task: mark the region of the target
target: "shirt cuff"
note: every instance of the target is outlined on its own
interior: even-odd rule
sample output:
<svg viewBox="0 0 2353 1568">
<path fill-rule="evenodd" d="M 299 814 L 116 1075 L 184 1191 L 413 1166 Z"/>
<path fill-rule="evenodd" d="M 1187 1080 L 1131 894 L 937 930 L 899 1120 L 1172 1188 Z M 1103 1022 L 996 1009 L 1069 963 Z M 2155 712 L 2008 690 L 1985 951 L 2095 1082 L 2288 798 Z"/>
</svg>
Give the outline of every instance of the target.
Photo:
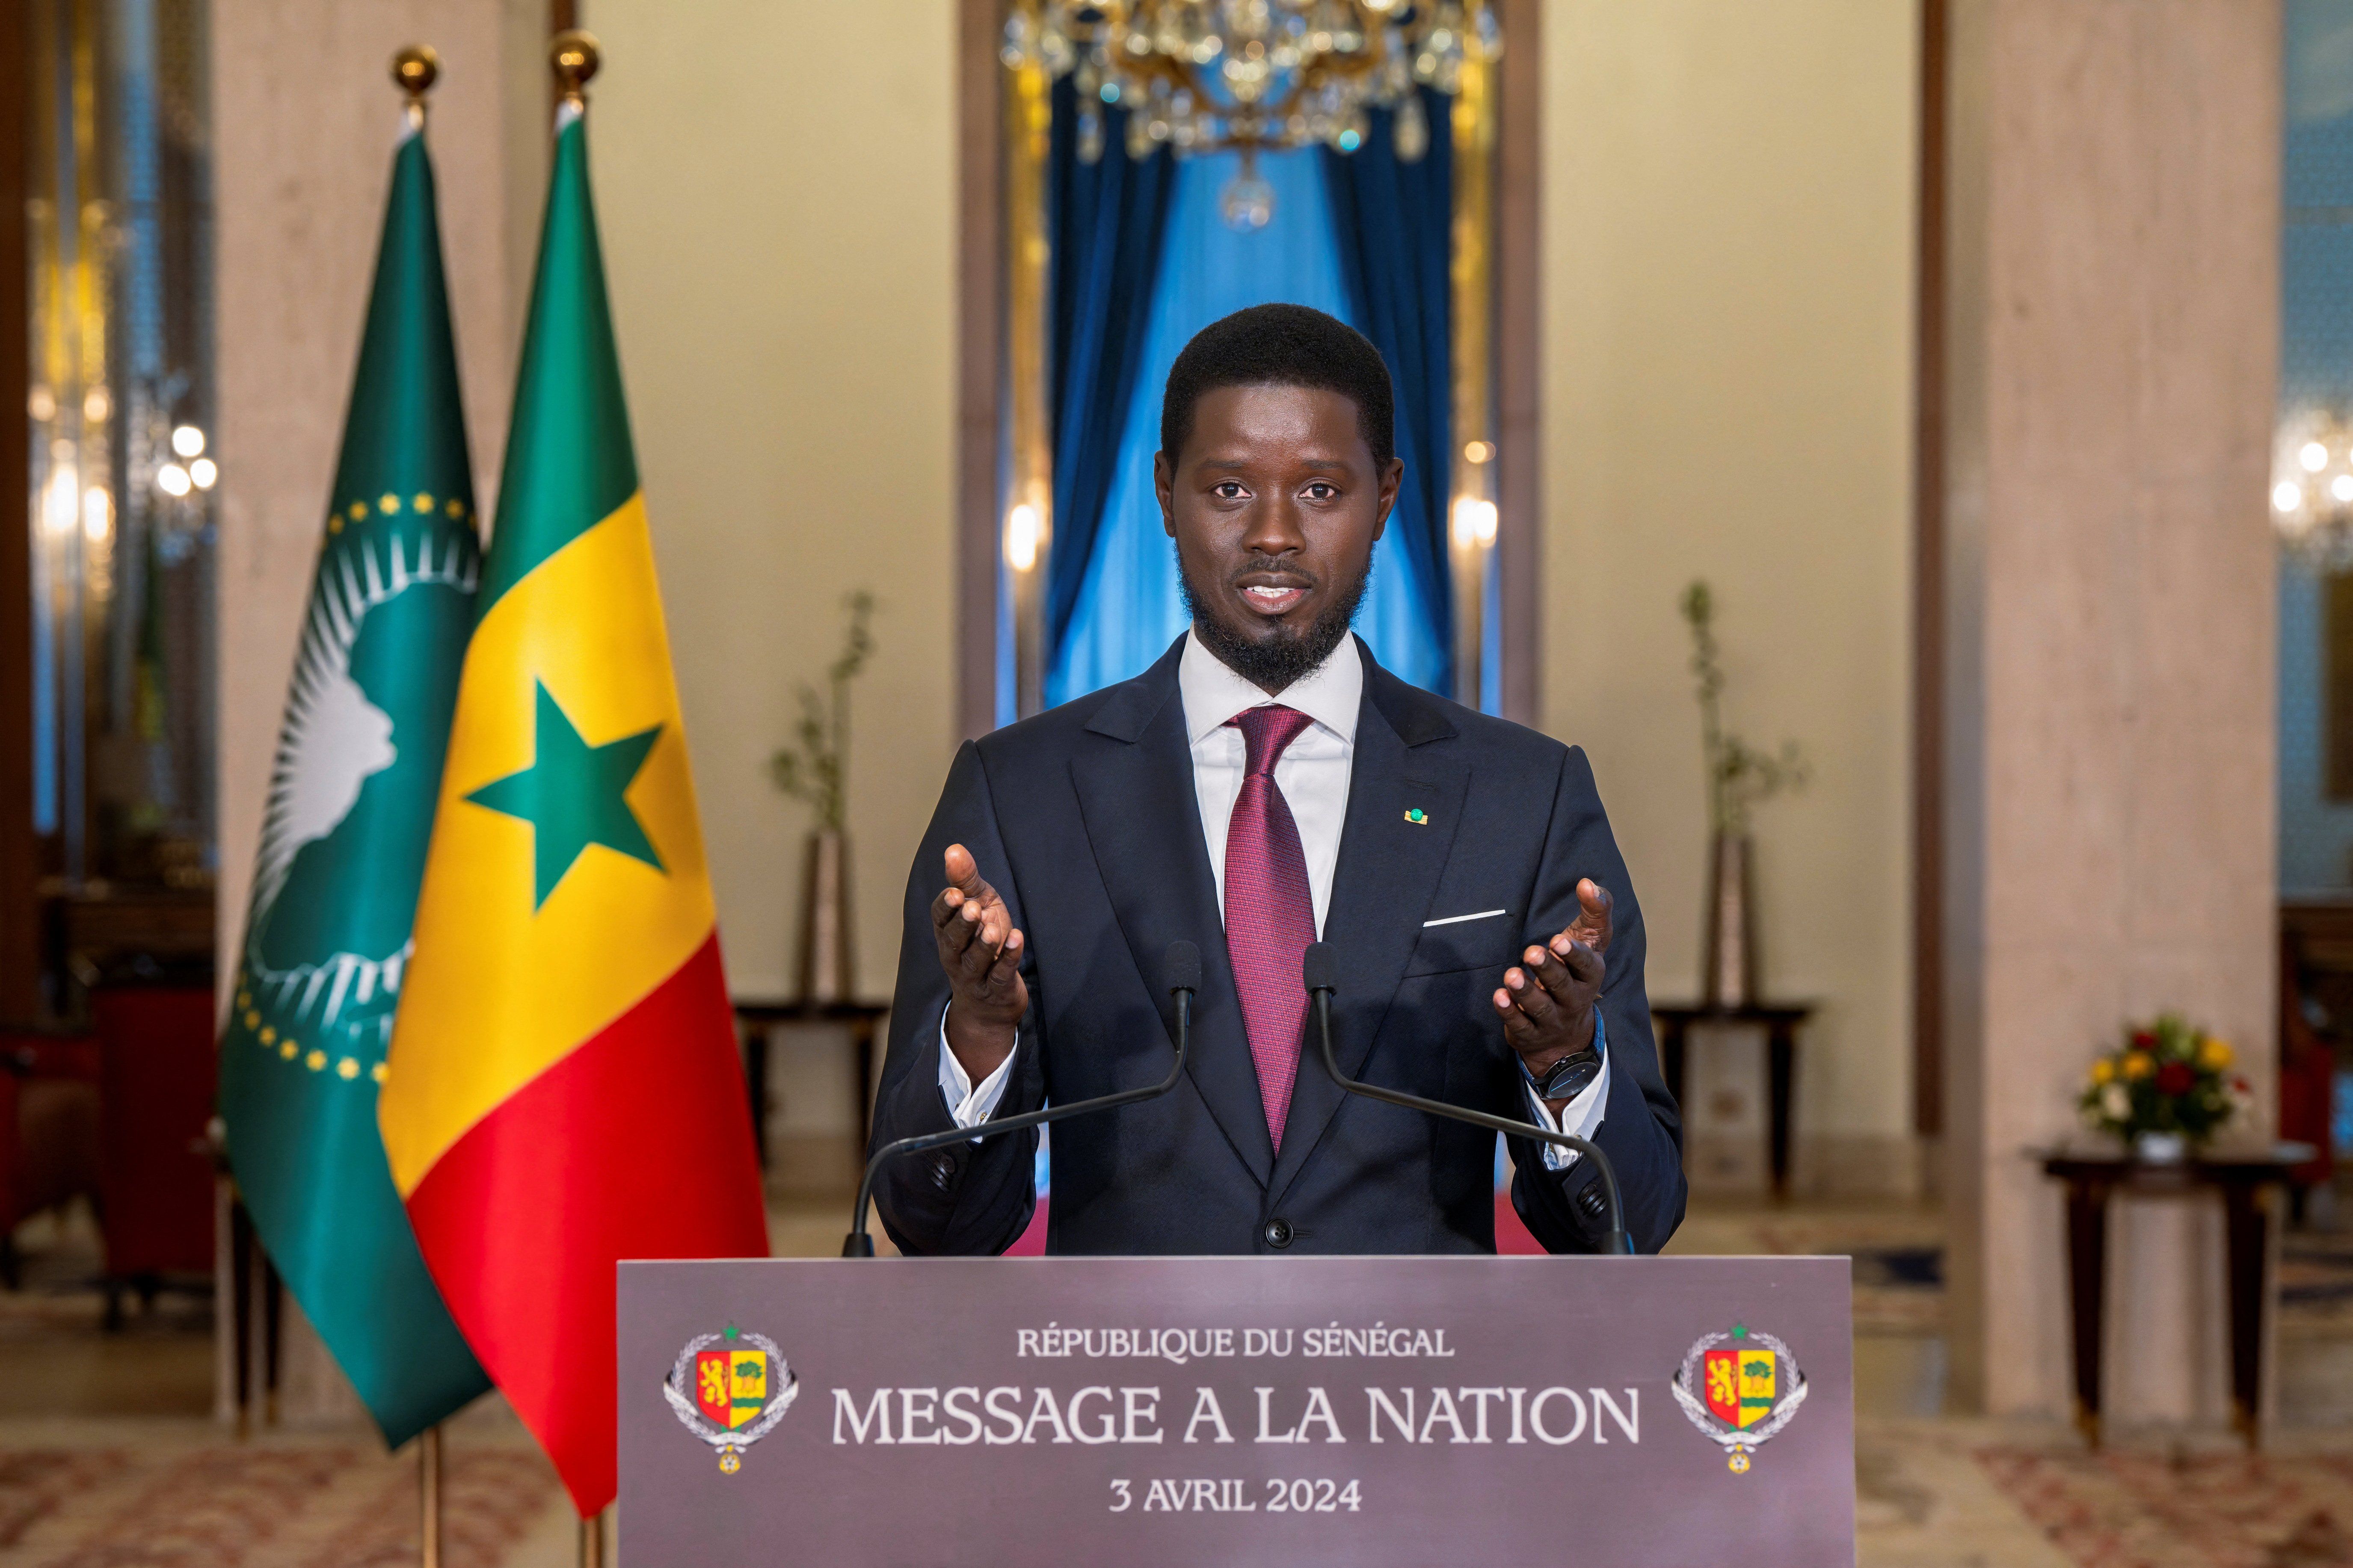
<svg viewBox="0 0 2353 1568">
<path fill-rule="evenodd" d="M 1610 1068 L 1602 1016 L 1596 1007 L 1594 1047 L 1601 1055 L 1602 1068 L 1591 1083 L 1567 1102 L 1556 1121 L 1545 1101 L 1537 1097 L 1522 1064 L 1524 1087 L 1535 1123 L 1548 1131 L 1590 1140 L 1603 1120 L 1610 1078 Z M 1542 1147 L 1546 1169 L 1556 1172 L 1568 1169 L 1580 1156 L 1577 1152 L 1546 1144 Z"/>
<path fill-rule="evenodd" d="M 1003 1098 L 1018 1047 L 976 1087 L 948 1043 L 945 1027 L 946 1011 L 944 1007 L 939 1037 L 939 1085 L 955 1127 L 966 1128 L 976 1127 L 988 1119 Z"/>
</svg>

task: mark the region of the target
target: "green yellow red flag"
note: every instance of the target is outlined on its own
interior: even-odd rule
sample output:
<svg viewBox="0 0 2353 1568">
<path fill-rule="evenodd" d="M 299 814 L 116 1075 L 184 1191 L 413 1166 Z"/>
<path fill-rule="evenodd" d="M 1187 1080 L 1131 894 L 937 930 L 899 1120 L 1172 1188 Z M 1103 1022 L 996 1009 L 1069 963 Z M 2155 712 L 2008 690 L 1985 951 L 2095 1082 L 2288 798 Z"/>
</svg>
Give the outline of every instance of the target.
<svg viewBox="0 0 2353 1568">
<path fill-rule="evenodd" d="M 459 689 L 408 969 L 379 1109 L 385 1147 L 425 1258 L 475 1353 L 555 1463 L 582 1514 L 595 1513 L 615 1496 L 615 1267 L 618 1259 L 765 1255 L 766 1238 L 757 1166 L 659 595 L 611 329 L 577 101 L 560 113 L 550 192 L 494 529 Z"/>
</svg>

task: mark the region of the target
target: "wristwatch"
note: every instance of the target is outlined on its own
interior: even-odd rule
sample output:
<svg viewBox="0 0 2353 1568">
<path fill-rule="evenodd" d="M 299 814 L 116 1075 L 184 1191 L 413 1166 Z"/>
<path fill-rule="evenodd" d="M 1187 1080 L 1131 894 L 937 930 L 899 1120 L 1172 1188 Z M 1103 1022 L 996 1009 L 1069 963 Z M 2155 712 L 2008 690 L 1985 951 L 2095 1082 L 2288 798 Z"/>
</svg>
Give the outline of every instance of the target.
<svg viewBox="0 0 2353 1568">
<path fill-rule="evenodd" d="M 1540 1075 L 1529 1071 L 1524 1059 L 1522 1068 L 1537 1098 L 1547 1100 L 1571 1099 L 1591 1085 L 1602 1070 L 1602 1056 L 1599 1049 L 1589 1045 L 1585 1048 L 1557 1059 Z"/>
</svg>

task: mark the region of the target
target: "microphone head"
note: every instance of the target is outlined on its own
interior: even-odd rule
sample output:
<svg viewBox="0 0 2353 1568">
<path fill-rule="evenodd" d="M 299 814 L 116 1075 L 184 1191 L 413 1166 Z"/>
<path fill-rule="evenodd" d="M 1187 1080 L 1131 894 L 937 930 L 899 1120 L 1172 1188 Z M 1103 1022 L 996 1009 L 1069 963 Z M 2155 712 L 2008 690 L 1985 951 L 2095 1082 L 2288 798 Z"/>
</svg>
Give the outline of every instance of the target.
<svg viewBox="0 0 2353 1568">
<path fill-rule="evenodd" d="M 1303 961 L 1303 977 L 1304 987 L 1311 995 L 1320 991 L 1336 992 L 1336 962 L 1329 943 L 1319 942 L 1309 945 L 1305 950 Z"/>
<path fill-rule="evenodd" d="M 1190 941 L 1177 941 L 1170 944 L 1166 951 L 1165 964 L 1166 988 L 1171 992 L 1198 992 L 1201 984 L 1202 968 L 1199 948 Z"/>
</svg>

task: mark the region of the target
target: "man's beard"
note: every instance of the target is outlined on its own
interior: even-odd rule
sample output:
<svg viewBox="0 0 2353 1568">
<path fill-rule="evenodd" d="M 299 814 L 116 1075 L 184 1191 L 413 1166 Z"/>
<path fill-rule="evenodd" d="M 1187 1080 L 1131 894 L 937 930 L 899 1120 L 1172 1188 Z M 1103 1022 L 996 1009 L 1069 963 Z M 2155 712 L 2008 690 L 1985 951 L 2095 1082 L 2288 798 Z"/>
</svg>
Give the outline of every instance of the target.
<svg viewBox="0 0 2353 1568">
<path fill-rule="evenodd" d="M 1303 630 L 1279 626 L 1276 635 L 1262 641 L 1245 640 L 1208 612 L 1204 600 L 1178 556 L 1180 588 L 1197 636 L 1217 658 L 1261 689 L 1277 694 L 1320 667 L 1347 635 L 1369 582 L 1371 563 L 1331 600 L 1324 610 Z"/>
</svg>

